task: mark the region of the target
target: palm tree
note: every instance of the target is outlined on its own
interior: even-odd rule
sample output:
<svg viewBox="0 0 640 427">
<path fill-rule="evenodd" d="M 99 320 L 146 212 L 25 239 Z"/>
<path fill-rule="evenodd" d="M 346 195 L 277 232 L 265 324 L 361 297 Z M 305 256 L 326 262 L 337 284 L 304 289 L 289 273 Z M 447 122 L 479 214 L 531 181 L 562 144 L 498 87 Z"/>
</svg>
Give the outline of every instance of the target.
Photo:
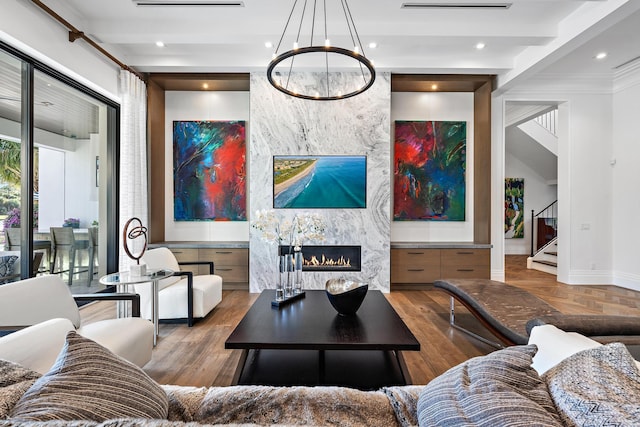
<svg viewBox="0 0 640 427">
<path fill-rule="evenodd" d="M 0 138 L 0 182 L 4 182 L 19 189 L 21 181 L 21 147 L 20 143 L 7 140 Z M 34 193 L 38 193 L 38 150 L 37 147 L 34 151 Z"/>
</svg>

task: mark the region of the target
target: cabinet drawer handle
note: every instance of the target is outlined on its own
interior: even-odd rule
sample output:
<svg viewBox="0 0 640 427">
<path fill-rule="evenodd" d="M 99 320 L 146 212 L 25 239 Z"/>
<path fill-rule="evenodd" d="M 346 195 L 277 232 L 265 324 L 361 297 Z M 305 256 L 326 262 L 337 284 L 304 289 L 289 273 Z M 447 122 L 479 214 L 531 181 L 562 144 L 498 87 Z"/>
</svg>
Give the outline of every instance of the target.
<svg viewBox="0 0 640 427">
<path fill-rule="evenodd" d="M 408 271 L 413 272 L 420 272 L 425 270 L 423 269 L 408 269 Z"/>
<path fill-rule="evenodd" d="M 220 271 L 231 271 L 234 269 L 228 268 L 218 268 L 215 270 Z"/>
<path fill-rule="evenodd" d="M 458 251 L 457 254 L 460 255 L 472 255 L 475 253 L 473 252 L 464 252 Z"/>
<path fill-rule="evenodd" d="M 214 253 L 221 254 L 230 254 L 233 252 L 229 251 L 217 251 Z"/>
<path fill-rule="evenodd" d="M 473 269 L 457 269 L 457 271 L 462 272 L 472 272 L 475 270 Z"/>
<path fill-rule="evenodd" d="M 176 250 L 172 251 L 174 254 L 181 254 L 184 252 L 180 251 L 174 251 Z"/>
<path fill-rule="evenodd" d="M 406 254 L 413 255 L 424 255 L 424 252 L 409 252 Z"/>
</svg>

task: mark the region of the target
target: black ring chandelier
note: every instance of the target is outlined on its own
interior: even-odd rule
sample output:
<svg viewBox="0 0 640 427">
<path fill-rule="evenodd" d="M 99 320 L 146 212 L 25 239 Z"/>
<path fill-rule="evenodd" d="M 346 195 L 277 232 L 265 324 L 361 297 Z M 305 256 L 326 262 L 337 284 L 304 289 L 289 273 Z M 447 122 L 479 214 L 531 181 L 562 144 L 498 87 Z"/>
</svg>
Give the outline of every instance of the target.
<svg viewBox="0 0 640 427">
<path fill-rule="evenodd" d="M 352 97 L 365 91 L 371 87 L 375 80 L 375 70 L 371 61 L 366 57 L 348 5 L 347 0 L 331 0 L 340 2 L 353 48 L 349 49 L 332 46 L 327 31 L 327 0 L 322 0 L 322 6 L 324 18 L 324 43 L 314 45 L 314 37 L 319 38 L 314 32 L 318 10 L 318 0 L 304 0 L 301 10 L 297 11 L 299 18 L 297 32 L 290 35 L 294 40 L 292 49 L 279 54 L 280 47 L 287 35 L 287 31 L 296 11 L 299 0 L 295 0 L 272 59 L 268 66 L 267 77 L 270 83 L 281 92 L 294 97 L 311 100 L 337 100 Z M 297 67 L 306 67 L 320 73 L 319 81 L 313 85 L 295 85 L 291 78 Z M 338 69 L 345 70 L 353 69 L 354 67 L 360 71 L 353 74 L 353 80 L 354 86 L 339 85 L 331 81 L 331 75 L 337 73 Z M 309 45 L 301 48 L 301 35 L 306 38 L 302 33 L 302 29 L 305 22 L 305 14 L 307 18 L 306 24 L 310 26 Z M 315 54 L 316 62 L 304 62 L 305 57 L 308 61 Z M 308 6 L 311 11 L 307 13 Z"/>
</svg>

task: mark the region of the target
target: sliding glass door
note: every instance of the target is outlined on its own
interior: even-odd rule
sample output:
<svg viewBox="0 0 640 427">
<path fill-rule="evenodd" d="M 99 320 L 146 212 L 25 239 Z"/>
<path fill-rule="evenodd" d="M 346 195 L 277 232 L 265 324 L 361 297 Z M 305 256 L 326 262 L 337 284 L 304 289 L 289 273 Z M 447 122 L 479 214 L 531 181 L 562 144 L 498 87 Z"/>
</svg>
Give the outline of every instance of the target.
<svg viewBox="0 0 640 427">
<path fill-rule="evenodd" d="M 47 67 L 18 53 L 0 49 L 0 168 L 0 217 L 5 216 L 2 222 L 3 260 L 14 255 L 16 264 L 10 276 L 24 278 L 46 272 L 58 274 L 76 291 L 99 290 L 98 278 L 103 274 L 117 269 L 117 205 L 118 169 L 117 164 L 119 107 L 111 101 Z"/>
</svg>

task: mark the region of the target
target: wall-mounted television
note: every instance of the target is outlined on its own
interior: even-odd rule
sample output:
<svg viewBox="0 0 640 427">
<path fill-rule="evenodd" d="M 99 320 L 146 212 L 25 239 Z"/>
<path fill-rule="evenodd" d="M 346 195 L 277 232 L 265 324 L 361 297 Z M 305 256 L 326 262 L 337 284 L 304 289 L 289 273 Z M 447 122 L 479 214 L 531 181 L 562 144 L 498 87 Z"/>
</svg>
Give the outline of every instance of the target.
<svg viewBox="0 0 640 427">
<path fill-rule="evenodd" d="M 366 197 L 367 165 L 366 156 L 328 155 L 278 155 L 273 157 L 273 208 L 366 208 Z"/>
</svg>

